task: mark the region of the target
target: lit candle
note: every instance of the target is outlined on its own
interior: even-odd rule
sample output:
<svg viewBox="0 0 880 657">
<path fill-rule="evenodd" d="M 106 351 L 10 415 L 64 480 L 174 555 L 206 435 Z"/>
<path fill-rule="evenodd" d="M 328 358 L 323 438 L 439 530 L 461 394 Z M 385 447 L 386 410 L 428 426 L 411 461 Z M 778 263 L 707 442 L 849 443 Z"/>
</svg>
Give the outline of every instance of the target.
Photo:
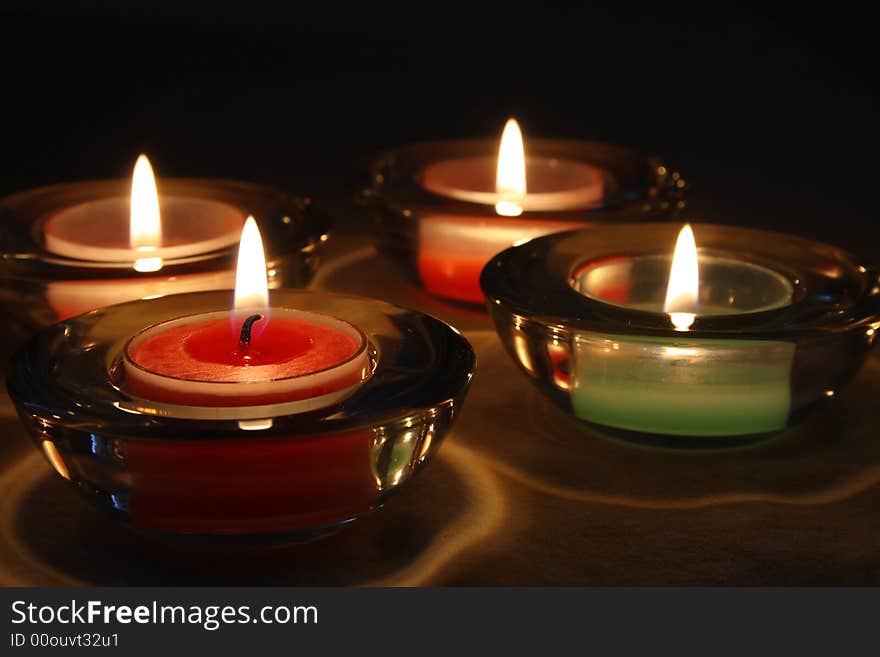
<svg viewBox="0 0 880 657">
<path fill-rule="evenodd" d="M 700 303 L 698 253 L 691 225 L 683 226 L 676 241 L 662 309 L 650 301 L 630 302 L 634 282 L 633 263 L 622 257 L 589 264 L 574 276 L 578 289 L 589 296 L 647 312 L 663 311 L 675 332 L 682 335 L 673 338 L 619 334 L 581 333 L 574 336 L 570 390 L 573 409 L 577 417 L 600 425 L 640 432 L 674 435 L 721 436 L 759 434 L 779 430 L 786 425 L 791 409 L 790 381 L 795 345 L 786 341 L 695 338 L 686 335 L 697 317 L 731 314 L 732 306 Z M 750 279 L 772 293 L 772 302 L 764 309 L 791 304 L 793 289 L 789 281 L 777 273 L 752 263 L 708 257 L 705 262 L 709 268 L 725 268 L 747 286 Z M 729 286 L 734 302 L 738 288 Z"/>
<path fill-rule="evenodd" d="M 130 262 L 137 271 L 156 271 L 162 267 L 163 260 L 192 256 L 228 247 L 238 241 L 244 219 L 242 211 L 228 204 L 208 199 L 171 196 L 160 197 L 152 167 L 146 155 L 139 155 L 133 171 L 130 198 L 107 198 L 71 206 L 49 217 L 43 227 L 46 251 L 54 254 L 81 260 L 116 262 Z"/>
<path fill-rule="evenodd" d="M 522 370 L 553 403 L 582 420 L 631 441 L 688 447 L 724 446 L 757 440 L 794 424 L 821 402 L 831 398 L 858 373 L 880 329 L 880 289 L 877 271 L 842 249 L 796 236 L 739 227 L 705 224 L 684 227 L 671 223 L 629 223 L 544 236 L 497 254 L 480 275 L 489 311 L 504 347 Z"/>
<path fill-rule="evenodd" d="M 424 188 L 436 194 L 454 199 L 493 207 L 497 216 L 491 217 L 462 214 L 428 214 L 419 223 L 417 272 L 427 290 L 439 296 L 460 301 L 482 303 L 483 296 L 479 286 L 480 271 L 489 259 L 504 248 L 546 234 L 586 226 L 588 221 L 575 222 L 536 217 L 520 217 L 525 212 L 552 212 L 584 210 L 601 204 L 604 196 L 605 177 L 601 169 L 589 163 L 569 159 L 526 155 L 520 129 L 515 119 L 509 119 L 504 129 L 497 157 L 489 155 L 456 158 L 439 161 L 425 168 L 422 179 Z"/>
<path fill-rule="evenodd" d="M 479 282 L 480 272 L 489 259 L 506 248 L 544 235 L 587 227 L 667 218 L 685 207 L 686 180 L 656 157 L 648 156 L 619 145 L 578 140 L 530 138 L 524 147 L 522 133 L 515 120 L 509 119 L 499 140 L 448 140 L 411 144 L 379 154 L 371 164 L 370 185 L 361 190 L 360 201 L 375 225 L 378 250 L 403 264 L 405 271 L 436 296 L 468 303 L 483 303 Z"/>
<path fill-rule="evenodd" d="M 59 319 L 127 300 L 191 291 L 229 287 L 232 272 L 212 272 L 167 276 L 159 274 L 168 260 L 179 261 L 228 248 L 237 242 L 246 216 L 241 209 L 212 199 L 180 196 L 159 196 L 152 168 L 146 156 L 140 155 L 134 167 L 130 197 L 109 197 L 73 205 L 50 215 L 42 225 L 44 249 L 53 256 L 80 262 L 85 266 L 100 264 L 107 266 L 129 265 L 132 270 L 146 275 L 125 278 L 117 277 L 56 281 L 50 282 L 47 296 Z"/>
<path fill-rule="evenodd" d="M 248 217 L 241 235 L 233 310 L 226 312 L 203 313 L 166 321 L 147 328 L 132 337 L 124 349 L 124 391 L 134 397 L 177 406 L 224 407 L 259 406 L 269 419 L 290 403 L 299 401 L 301 410 L 313 410 L 340 402 L 355 391 L 373 372 L 365 334 L 346 321 L 323 314 L 269 306 L 264 253 L 256 222 Z M 377 490 L 372 464 L 372 432 L 358 430 L 326 436 L 300 436 L 294 441 L 265 439 L 212 441 L 128 441 L 125 460 L 135 482 L 129 512 L 139 527 L 189 533 L 243 533 L 274 530 L 286 526 L 318 526 L 348 519 L 374 503 Z M 272 427 L 273 419 L 240 421 L 241 430 L 255 431 Z"/>
<path fill-rule="evenodd" d="M 525 211 L 551 211 L 584 209 L 601 203 L 604 195 L 604 176 L 601 169 L 589 163 L 563 158 L 529 155 L 525 153 L 523 136 L 518 122 L 512 118 L 505 124 L 496 155 L 469 156 L 443 160 L 426 167 L 422 176 L 422 185 L 433 193 L 459 200 L 493 206 L 500 216 L 518 216 Z"/>
<path fill-rule="evenodd" d="M 249 216 L 242 231 L 236 278 L 234 309 L 228 312 L 198 314 L 171 320 L 146 328 L 131 339 L 125 349 L 126 390 L 133 395 L 156 401 L 193 406 L 239 406 L 269 404 L 333 395 L 361 383 L 370 372 L 370 363 L 365 337 L 357 328 L 340 319 L 320 314 L 268 306 L 268 288 L 262 243 L 255 220 Z"/>
<path fill-rule="evenodd" d="M 269 273 L 257 224 L 249 217 L 242 231 L 234 293 L 224 290 L 171 295 L 113 305 L 48 326 L 21 348 L 13 359 L 8 388 L 26 428 L 58 473 L 117 519 L 159 538 L 170 535 L 176 543 L 187 535 L 233 535 L 240 539 L 271 542 L 311 540 L 378 508 L 431 457 L 457 417 L 471 381 L 475 361 L 472 349 L 454 328 L 424 314 L 371 299 L 289 289 L 269 290 Z M 269 227 L 286 223 L 282 214 Z"/>
</svg>

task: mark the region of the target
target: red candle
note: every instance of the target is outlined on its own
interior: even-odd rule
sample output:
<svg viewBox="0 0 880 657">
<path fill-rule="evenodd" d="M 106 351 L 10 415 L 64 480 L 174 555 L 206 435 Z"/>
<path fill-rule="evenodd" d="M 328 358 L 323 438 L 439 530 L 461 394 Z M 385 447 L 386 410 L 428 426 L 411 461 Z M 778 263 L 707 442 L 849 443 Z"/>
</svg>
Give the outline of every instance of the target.
<svg viewBox="0 0 880 657">
<path fill-rule="evenodd" d="M 272 533 L 333 524 L 361 515 L 376 503 L 378 485 L 372 466 L 374 436 L 369 429 L 318 436 L 276 436 L 261 439 L 256 431 L 253 438 L 228 440 L 190 440 L 184 437 L 170 445 L 167 441 L 133 440 L 126 444 L 125 460 L 132 475 L 132 495 L 128 511 L 136 527 L 177 533 L 222 534 Z"/>
<path fill-rule="evenodd" d="M 241 417 L 252 417 L 255 406 L 268 419 L 239 421 L 243 436 L 235 439 L 193 439 L 187 435 L 173 441 L 127 440 L 124 457 L 133 482 L 129 511 L 136 526 L 178 533 L 226 534 L 286 531 L 341 522 L 367 511 L 376 501 L 377 484 L 372 459 L 374 437 L 369 430 L 313 436 L 271 434 L 263 439 L 256 430 L 273 428 L 273 416 L 290 415 L 290 402 L 305 402 L 305 410 L 336 403 L 352 393 L 373 371 L 366 336 L 352 324 L 327 315 L 284 308 L 269 308 L 263 248 L 255 221 L 249 217 L 242 232 L 236 283 L 235 309 L 176 318 L 148 327 L 131 338 L 124 349 L 124 390 L 137 398 L 176 406 L 249 408 Z"/>
<path fill-rule="evenodd" d="M 244 318 L 228 312 L 209 313 L 180 318 L 149 327 L 131 339 L 125 350 L 125 388 L 130 394 L 155 401 L 190 406 L 245 406 L 282 403 L 330 395 L 362 382 L 369 375 L 370 363 L 364 336 L 350 324 L 329 316 L 286 309 L 272 309 L 269 318 L 257 313 Z M 240 338 L 245 326 L 250 335 L 247 343 Z"/>
<path fill-rule="evenodd" d="M 484 299 L 479 282 L 480 274 L 484 266 L 493 256 L 514 244 L 546 234 L 590 226 L 587 222 L 581 223 L 546 220 L 524 220 L 520 218 L 482 218 L 446 215 L 426 216 L 419 224 L 419 249 L 417 263 L 419 276 L 426 290 L 440 297 L 474 303 L 483 303 Z"/>
</svg>

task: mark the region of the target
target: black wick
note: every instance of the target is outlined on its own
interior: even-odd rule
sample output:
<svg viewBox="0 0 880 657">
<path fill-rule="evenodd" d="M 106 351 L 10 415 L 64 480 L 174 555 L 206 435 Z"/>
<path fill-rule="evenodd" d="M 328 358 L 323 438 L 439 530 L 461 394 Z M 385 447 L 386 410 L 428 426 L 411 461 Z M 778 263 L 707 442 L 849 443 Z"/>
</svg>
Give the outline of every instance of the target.
<svg viewBox="0 0 880 657">
<path fill-rule="evenodd" d="M 261 314 L 253 314 L 245 319 L 240 332 L 240 346 L 245 349 L 248 349 L 251 339 L 251 334 L 253 325 L 265 317 Z"/>
</svg>

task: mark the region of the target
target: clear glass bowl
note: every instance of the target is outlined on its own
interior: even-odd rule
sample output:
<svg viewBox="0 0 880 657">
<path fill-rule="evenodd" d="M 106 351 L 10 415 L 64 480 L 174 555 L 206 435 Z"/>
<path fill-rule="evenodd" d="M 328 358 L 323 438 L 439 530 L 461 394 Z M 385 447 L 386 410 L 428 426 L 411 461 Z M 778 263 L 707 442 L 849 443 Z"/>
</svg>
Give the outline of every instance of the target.
<svg viewBox="0 0 880 657">
<path fill-rule="evenodd" d="M 880 289 L 878 273 L 841 249 L 794 236 L 729 226 L 694 224 L 700 259 L 699 311 L 689 331 L 677 331 L 662 310 L 672 248 L 682 224 L 656 223 L 612 226 L 543 237 L 500 253 L 485 267 L 481 281 L 489 309 L 502 342 L 523 371 L 548 397 L 575 417 L 631 440 L 699 447 L 751 441 L 780 430 L 800 419 L 814 405 L 833 396 L 858 372 L 880 328 Z"/>
<path fill-rule="evenodd" d="M 123 349 L 129 337 L 146 326 L 183 315 L 229 309 L 231 291 L 193 293 L 120 304 L 81 315 L 43 330 L 14 356 L 7 380 L 9 393 L 27 430 L 57 471 L 89 499 L 135 529 L 166 539 L 201 541 L 292 541 L 312 539 L 377 508 L 429 461 L 460 410 L 475 367 L 475 356 L 468 342 L 450 326 L 422 313 L 363 298 L 282 289 L 271 292 L 271 305 L 343 317 L 366 334 L 374 373 L 346 398 L 315 409 L 308 401 L 239 408 L 207 408 L 151 402 L 124 393 Z"/>
<path fill-rule="evenodd" d="M 237 242 L 198 255 L 166 258 L 160 271 L 136 271 L 131 262 L 99 261 L 62 256 L 47 251 L 43 229 L 48 219 L 61 211 L 98 205 L 107 200 L 123 198 L 131 191 L 129 179 L 70 183 L 35 189 L 8 196 L 0 202 L 0 302 L 18 336 L 28 336 L 36 329 L 95 308 L 135 299 L 192 291 L 229 288 L 233 285 Z M 166 178 L 160 181 L 161 198 L 208 200 L 257 219 L 266 245 L 270 286 L 298 287 L 307 284 L 318 265 L 321 248 L 328 236 L 329 222 L 326 216 L 315 209 L 310 199 L 293 196 L 271 188 L 238 181 Z"/>
<path fill-rule="evenodd" d="M 362 190 L 361 201 L 374 223 L 378 248 L 402 265 L 407 273 L 434 295 L 460 302 L 484 304 L 479 285 L 480 271 L 492 256 L 511 245 L 545 234 L 600 224 L 668 218 L 685 207 L 685 180 L 656 157 L 649 157 L 622 146 L 574 140 L 528 139 L 526 145 L 527 158 L 549 166 L 562 159 L 595 167 L 600 173 L 602 183 L 601 200 L 586 200 L 582 205 L 562 210 L 528 210 L 515 217 L 498 216 L 492 204 L 467 201 L 430 191 L 425 172 L 442 162 L 493 158 L 497 157 L 498 141 L 485 139 L 432 142 L 411 145 L 379 155 L 372 164 L 370 184 Z"/>
</svg>

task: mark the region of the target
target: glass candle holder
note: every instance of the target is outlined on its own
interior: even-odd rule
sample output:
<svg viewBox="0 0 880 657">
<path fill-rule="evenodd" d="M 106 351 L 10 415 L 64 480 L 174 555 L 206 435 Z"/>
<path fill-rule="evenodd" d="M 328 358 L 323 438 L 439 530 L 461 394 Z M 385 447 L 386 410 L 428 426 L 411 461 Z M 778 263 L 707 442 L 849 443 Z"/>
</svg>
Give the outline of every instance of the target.
<svg viewBox="0 0 880 657">
<path fill-rule="evenodd" d="M 694 224 L 699 256 L 699 294 L 696 317 L 688 330 L 677 330 L 663 309 L 672 253 L 680 223 L 619 225 L 543 237 L 502 252 L 487 265 L 481 278 L 489 309 L 501 340 L 522 371 L 559 406 L 585 422 L 598 425 L 632 440 L 700 447 L 750 441 L 778 431 L 797 421 L 816 403 L 831 398 L 854 376 L 873 344 L 880 321 L 880 292 L 878 273 L 839 248 L 789 235 L 735 227 Z"/>
<path fill-rule="evenodd" d="M 92 309 L 125 301 L 191 291 L 232 288 L 234 281 L 235 260 L 242 223 L 249 213 L 256 217 L 266 241 L 270 287 L 298 287 L 308 283 L 317 266 L 321 247 L 328 237 L 329 221 L 307 198 L 295 197 L 274 189 L 237 181 L 163 178 L 160 201 L 165 222 L 164 241 L 169 243 L 156 253 L 162 258 L 159 269 L 141 266 L 129 256 L 127 226 L 124 235 L 112 231 L 88 237 L 95 243 L 83 244 L 82 229 L 92 217 L 127 212 L 131 181 L 92 181 L 57 185 L 18 193 L 0 200 L 0 302 L 22 336 L 36 329 Z"/>
<path fill-rule="evenodd" d="M 229 308 L 230 291 L 181 294 L 111 306 L 61 322 L 42 331 L 13 357 L 7 386 L 24 426 L 58 473 L 99 506 L 138 531 L 164 539 L 218 542 L 309 541 L 379 507 L 430 460 L 458 413 L 471 380 L 476 358 L 468 342 L 447 324 L 423 314 L 370 299 L 284 289 L 270 292 L 271 306 L 341 318 L 364 338 L 352 360 L 366 353 L 367 371 L 360 382 L 329 394 L 247 406 L 196 406 L 154 401 L 126 392 L 140 387 L 130 385 L 126 346 L 146 327 L 196 313 L 221 312 Z"/>
<path fill-rule="evenodd" d="M 375 225 L 378 247 L 404 266 L 405 270 L 431 294 L 458 302 L 483 304 L 484 300 L 479 284 L 479 273 L 492 256 L 511 245 L 545 234 L 606 223 L 667 218 L 685 206 L 685 180 L 655 157 L 648 157 L 622 146 L 581 141 L 544 139 L 529 139 L 526 144 L 525 172 L 528 192 L 519 202 L 521 213 L 517 216 L 501 216 L 496 209 L 495 168 L 499 143 L 489 139 L 434 142 L 411 145 L 379 155 L 371 166 L 371 184 L 362 191 L 361 198 Z"/>
</svg>

